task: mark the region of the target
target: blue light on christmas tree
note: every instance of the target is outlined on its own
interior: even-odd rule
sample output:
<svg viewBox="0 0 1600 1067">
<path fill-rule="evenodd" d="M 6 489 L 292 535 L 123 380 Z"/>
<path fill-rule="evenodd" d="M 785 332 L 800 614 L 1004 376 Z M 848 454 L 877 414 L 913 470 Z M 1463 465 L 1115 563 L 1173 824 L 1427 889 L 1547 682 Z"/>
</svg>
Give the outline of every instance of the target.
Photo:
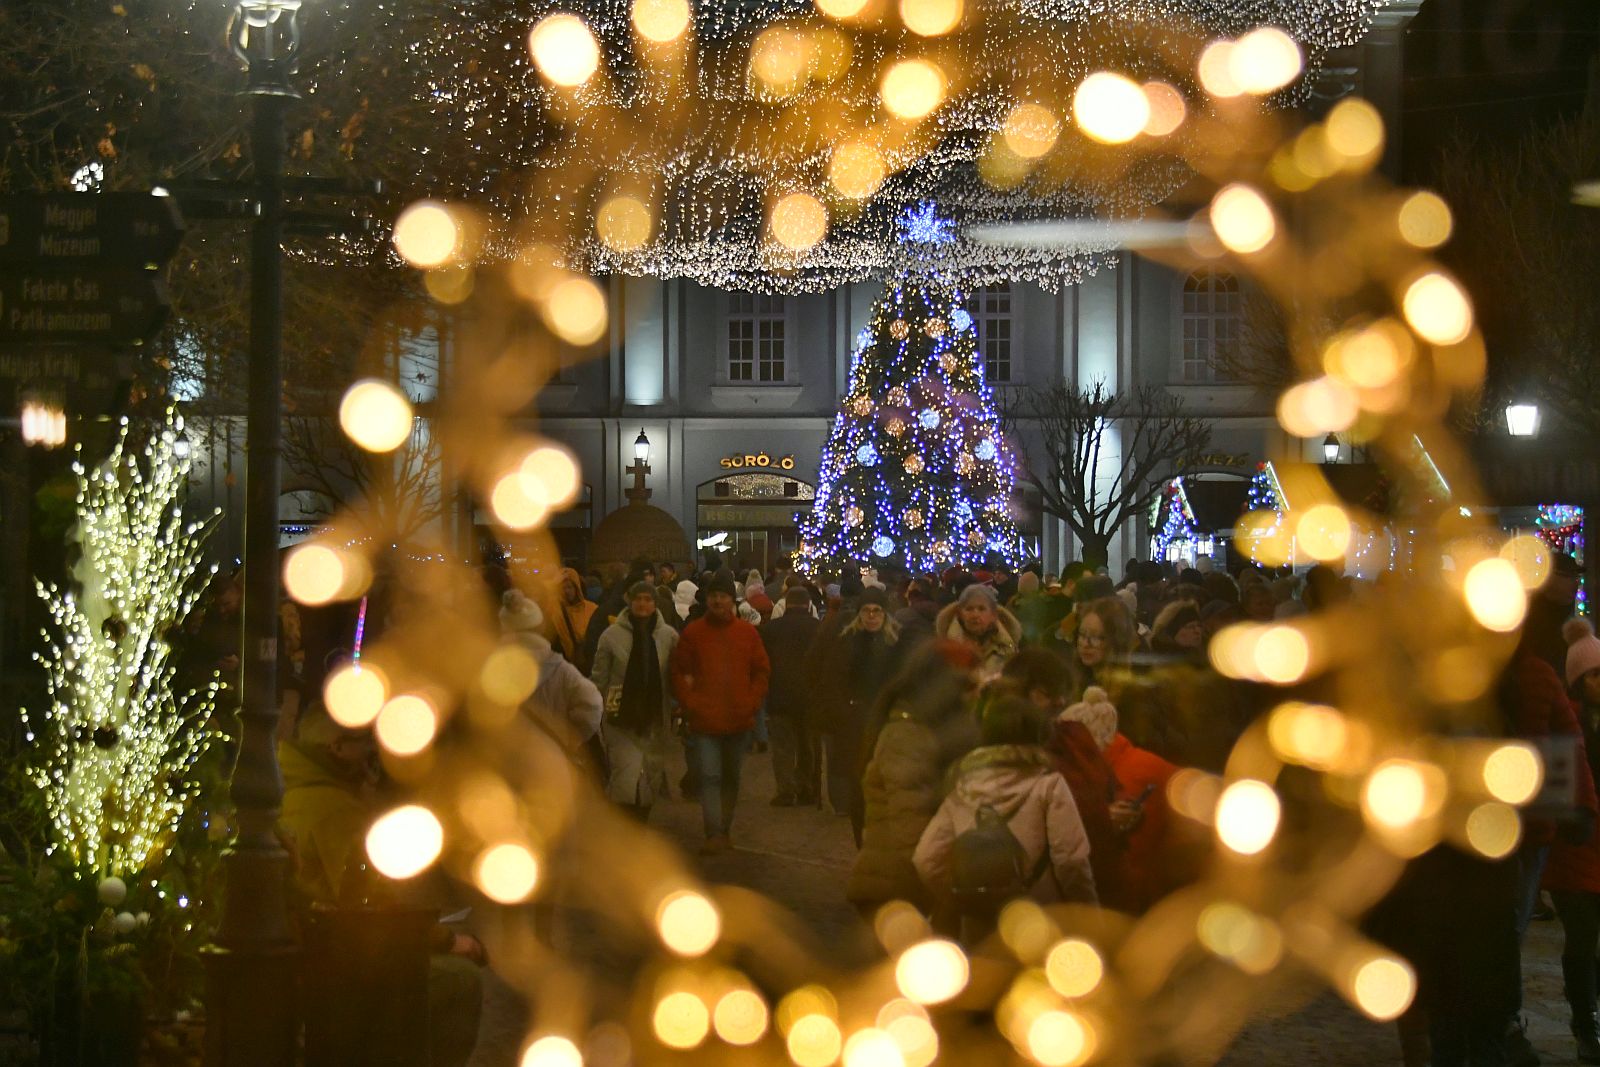
<svg viewBox="0 0 1600 1067">
<path fill-rule="evenodd" d="M 1016 476 L 1013 455 L 1002 434 L 992 392 L 984 381 L 974 332 L 959 293 L 935 269 L 904 276 L 889 285 L 873 310 L 873 320 L 858 336 L 847 391 L 819 464 L 821 481 L 811 514 L 803 520 L 796 564 L 801 571 L 894 563 L 915 572 L 986 565 L 995 555 L 1014 565 L 1020 548 L 1011 503 Z M 930 267 L 940 246 L 954 240 L 954 225 L 925 203 L 907 211 L 900 220 L 904 242 L 924 247 Z"/>
</svg>

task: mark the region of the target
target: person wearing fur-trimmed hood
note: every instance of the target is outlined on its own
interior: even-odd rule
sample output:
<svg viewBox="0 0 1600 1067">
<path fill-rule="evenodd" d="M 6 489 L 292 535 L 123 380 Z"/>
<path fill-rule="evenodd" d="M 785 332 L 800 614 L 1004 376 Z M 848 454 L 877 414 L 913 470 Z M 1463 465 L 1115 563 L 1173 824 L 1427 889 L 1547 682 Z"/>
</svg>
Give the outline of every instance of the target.
<svg viewBox="0 0 1600 1067">
<path fill-rule="evenodd" d="M 999 675 L 1007 660 L 1018 651 L 1022 637 L 1022 625 L 1013 613 L 999 604 L 997 594 L 991 586 L 973 583 L 964 588 L 957 600 L 940 611 L 935 622 L 935 634 L 940 637 L 963 642 L 973 647 L 979 659 L 975 671 L 981 681 L 987 681 Z"/>
</svg>

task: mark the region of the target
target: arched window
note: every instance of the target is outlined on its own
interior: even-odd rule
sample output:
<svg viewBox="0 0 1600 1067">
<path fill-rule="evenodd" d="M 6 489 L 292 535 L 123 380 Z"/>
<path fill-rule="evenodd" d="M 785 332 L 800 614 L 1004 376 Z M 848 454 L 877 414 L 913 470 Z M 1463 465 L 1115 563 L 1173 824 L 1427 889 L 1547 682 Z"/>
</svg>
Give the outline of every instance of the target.
<svg viewBox="0 0 1600 1067">
<path fill-rule="evenodd" d="M 967 297 L 967 310 L 972 317 L 978 349 L 982 359 L 985 379 L 989 384 L 1005 384 L 1013 381 L 1012 355 L 1012 296 L 1010 283 L 1003 282 L 976 288 Z"/>
<path fill-rule="evenodd" d="M 1238 279 L 1231 273 L 1204 268 L 1190 274 L 1184 281 L 1181 308 L 1182 330 L 1182 380 L 1186 382 L 1230 381 L 1232 376 L 1218 364 L 1218 357 L 1238 340 L 1241 317 L 1241 305 Z"/>
</svg>

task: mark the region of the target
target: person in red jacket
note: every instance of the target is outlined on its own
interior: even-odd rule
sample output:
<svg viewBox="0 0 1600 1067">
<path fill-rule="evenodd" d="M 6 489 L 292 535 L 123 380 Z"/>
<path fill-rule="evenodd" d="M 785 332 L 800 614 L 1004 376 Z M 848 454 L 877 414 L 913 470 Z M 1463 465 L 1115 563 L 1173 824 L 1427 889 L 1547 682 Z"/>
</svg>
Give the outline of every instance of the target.
<svg viewBox="0 0 1600 1067">
<path fill-rule="evenodd" d="M 1058 716 L 1063 721 L 1084 723 L 1114 774 L 1117 793 L 1109 811 L 1111 822 L 1123 839 L 1121 859 L 1112 897 L 1101 897 L 1104 905 L 1133 914 L 1143 913 L 1180 882 L 1169 832 L 1172 824 L 1165 787 L 1178 768 L 1156 754 L 1136 746 L 1118 730 L 1118 715 L 1105 690 L 1092 685 L 1085 691 L 1082 702 L 1070 706 Z"/>
<path fill-rule="evenodd" d="M 731 828 L 740 782 L 741 766 L 758 713 L 766 697 L 770 671 L 769 660 L 756 628 L 737 616 L 732 582 L 717 578 L 706 587 L 706 614 L 685 627 L 671 660 L 672 689 L 688 729 L 687 752 L 697 772 L 706 840 L 701 850 L 710 855 L 731 849 Z"/>
</svg>

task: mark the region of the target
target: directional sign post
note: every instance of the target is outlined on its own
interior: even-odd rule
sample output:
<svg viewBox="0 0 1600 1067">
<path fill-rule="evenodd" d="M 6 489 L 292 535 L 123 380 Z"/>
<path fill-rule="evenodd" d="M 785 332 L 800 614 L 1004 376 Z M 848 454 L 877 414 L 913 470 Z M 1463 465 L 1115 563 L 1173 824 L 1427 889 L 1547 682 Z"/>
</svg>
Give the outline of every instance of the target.
<svg viewBox="0 0 1600 1067">
<path fill-rule="evenodd" d="M 35 345 L 131 346 L 148 341 L 164 322 L 169 305 L 158 270 L 176 250 L 184 228 L 176 203 L 169 197 L 138 193 L 61 193 L 0 197 L 0 346 Z"/>
<path fill-rule="evenodd" d="M 56 194 L 0 196 L 0 267 L 26 266 L 95 267 L 114 265 L 152 268 L 163 264 L 177 249 L 184 227 L 175 199 L 143 193 L 62 193 Z"/>
<path fill-rule="evenodd" d="M 17 270 L 0 272 L 0 344 L 65 344 L 138 345 L 159 330 L 168 309 L 164 285 L 156 272 L 133 269 L 71 270 Z"/>
</svg>

